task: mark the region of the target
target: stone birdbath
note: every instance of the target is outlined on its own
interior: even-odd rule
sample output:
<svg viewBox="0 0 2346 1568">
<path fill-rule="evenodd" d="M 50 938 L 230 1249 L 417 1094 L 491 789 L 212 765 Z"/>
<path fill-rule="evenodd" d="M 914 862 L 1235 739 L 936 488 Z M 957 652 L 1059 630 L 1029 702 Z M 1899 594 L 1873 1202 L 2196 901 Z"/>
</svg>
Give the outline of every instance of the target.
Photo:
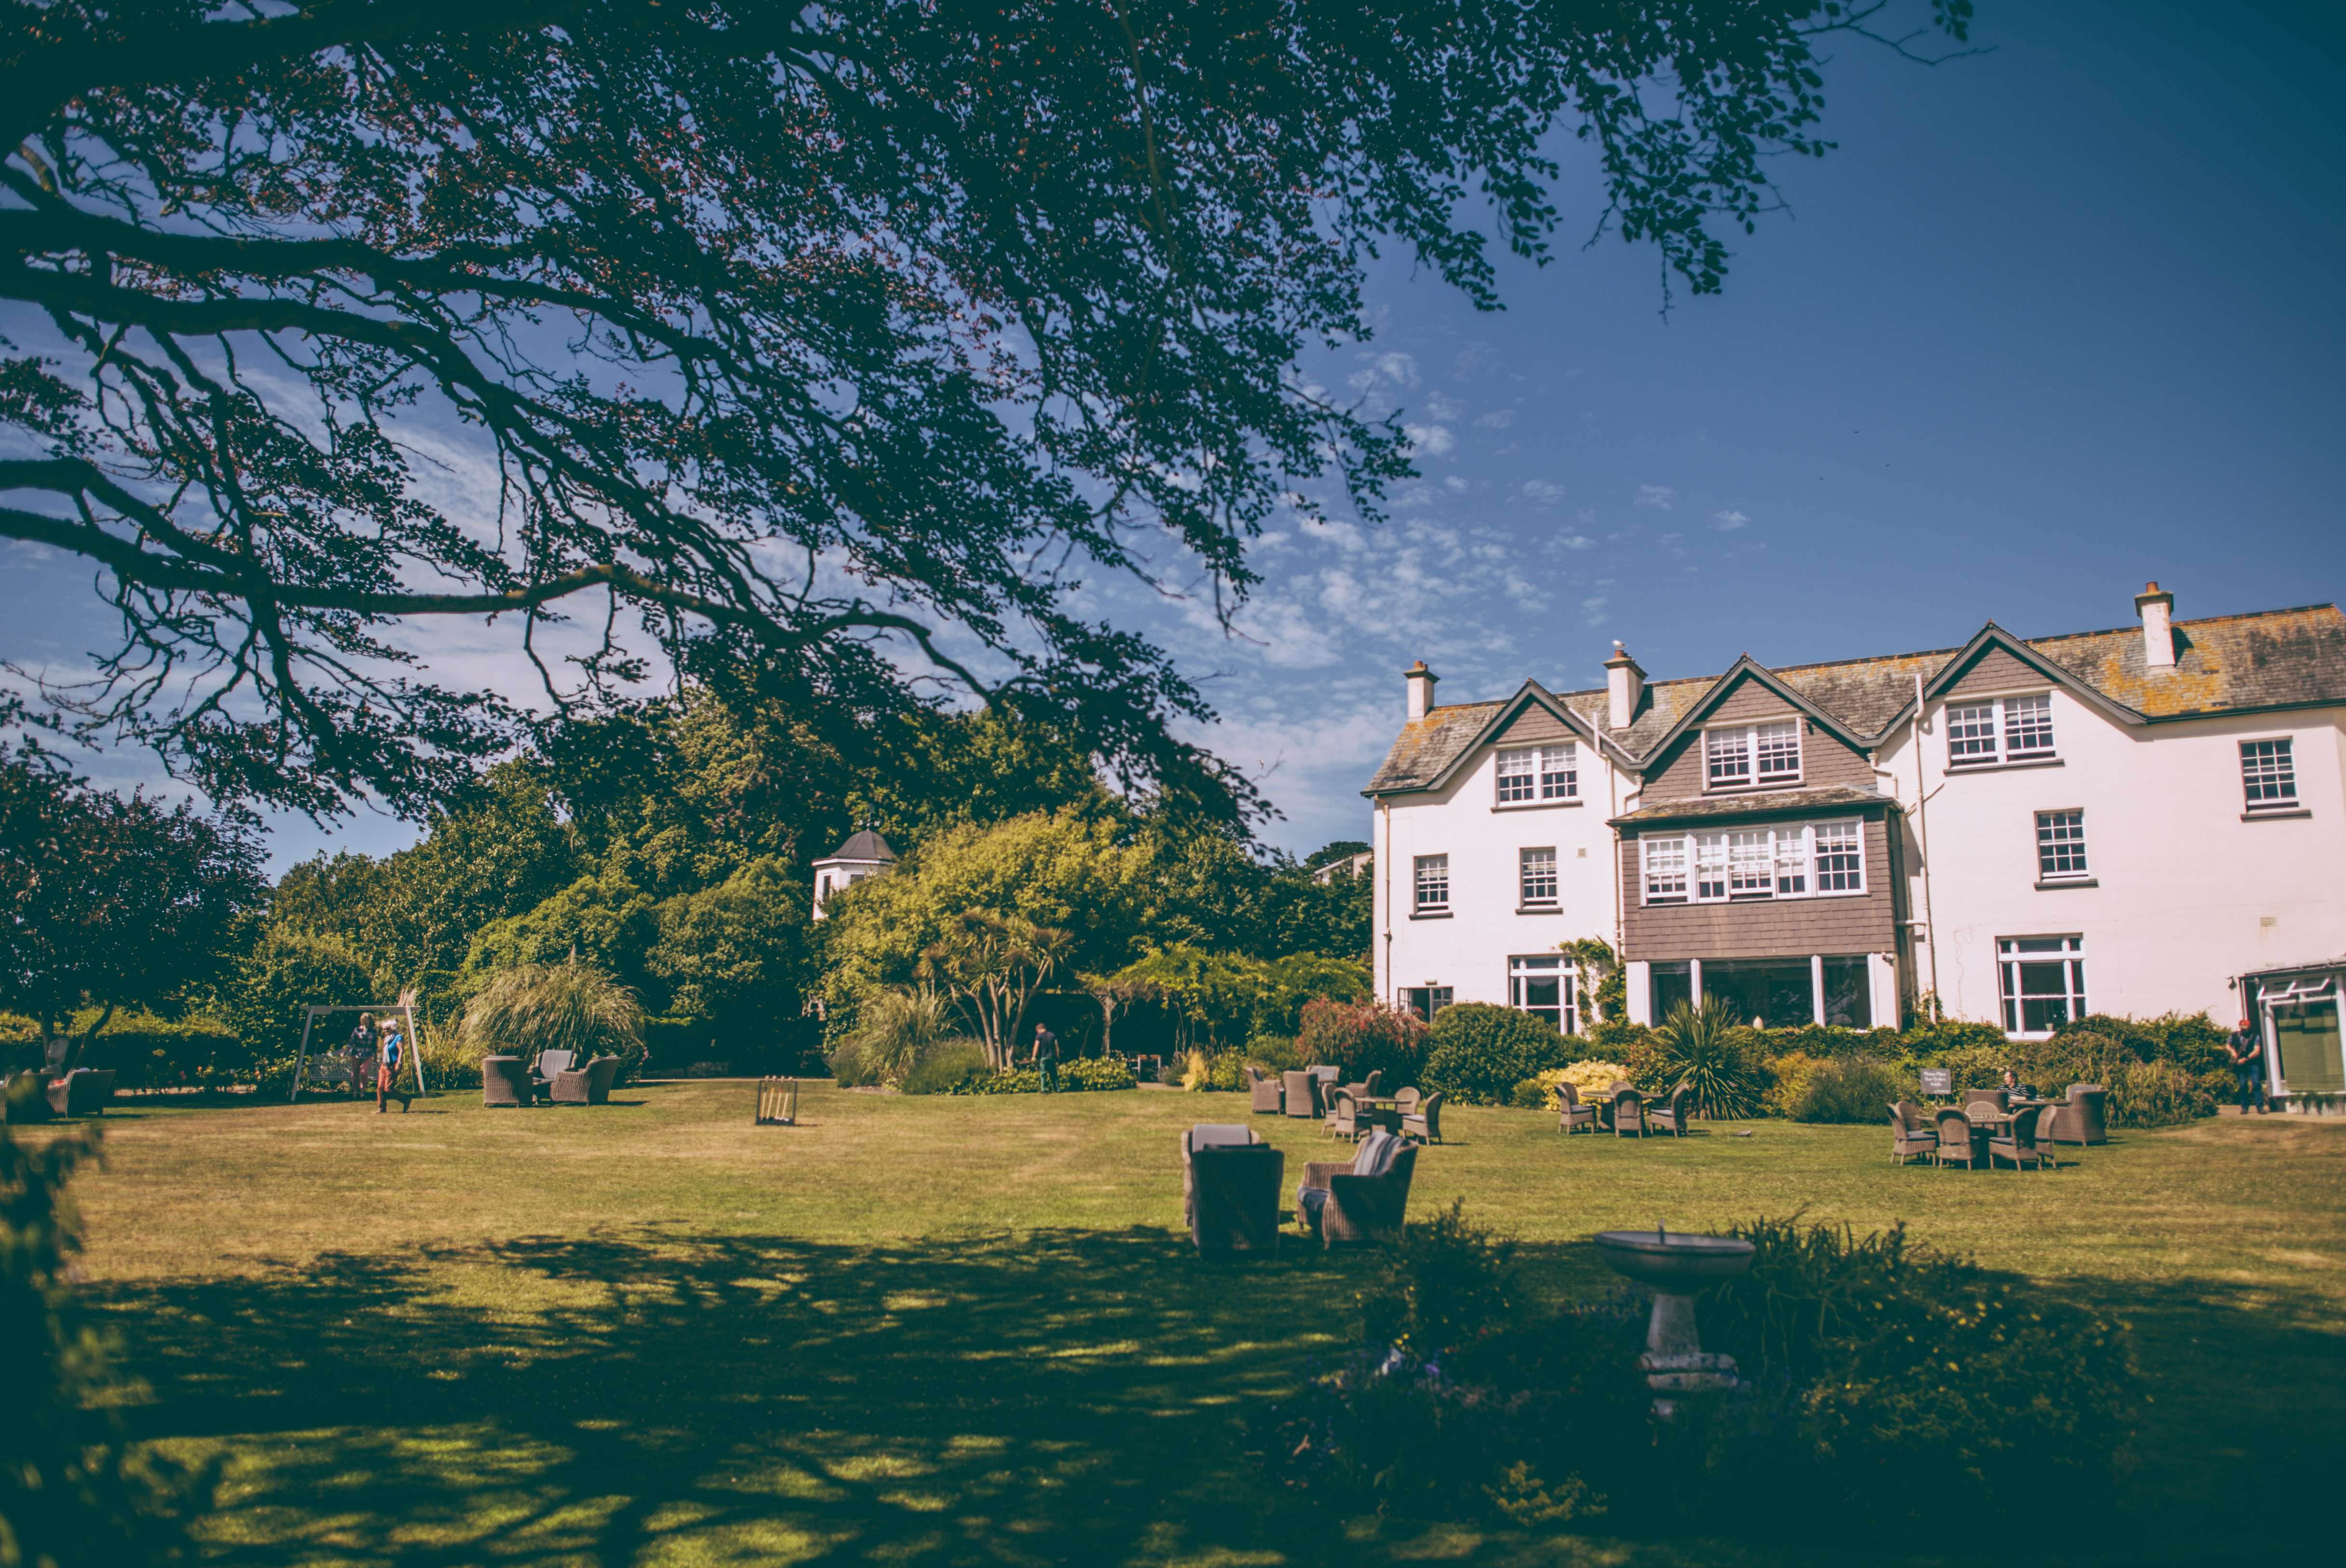
<svg viewBox="0 0 2346 1568">
<path fill-rule="evenodd" d="M 1742 1275 L 1749 1268 L 1755 1249 L 1750 1242 L 1734 1237 L 1670 1233 L 1658 1221 L 1655 1231 L 1613 1231 L 1599 1233 L 1595 1238 L 1602 1256 L 1613 1270 L 1656 1290 L 1645 1353 L 1638 1361 L 1655 1392 L 1654 1413 L 1667 1420 L 1676 1412 L 1675 1394 L 1730 1389 L 1739 1381 L 1732 1356 L 1702 1352 L 1699 1344 L 1694 1297 L 1704 1287 Z"/>
</svg>

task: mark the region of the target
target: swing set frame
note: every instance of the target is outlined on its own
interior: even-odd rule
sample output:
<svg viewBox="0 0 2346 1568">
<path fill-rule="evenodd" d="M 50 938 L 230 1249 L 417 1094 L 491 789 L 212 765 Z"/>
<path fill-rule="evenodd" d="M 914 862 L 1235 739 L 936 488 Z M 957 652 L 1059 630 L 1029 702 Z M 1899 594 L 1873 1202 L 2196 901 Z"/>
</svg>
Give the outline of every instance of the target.
<svg viewBox="0 0 2346 1568">
<path fill-rule="evenodd" d="M 430 1097 L 423 1075 L 422 1045 L 415 1021 L 414 1005 L 403 1001 L 391 1003 L 354 1004 L 304 1004 L 304 1033 L 288 1101 L 295 1101 L 305 1085 L 307 1064 L 313 1026 L 320 1016 L 337 1013 L 372 1013 L 384 1016 L 396 1015 L 403 1021 L 408 1064 L 412 1064 L 418 1097 Z M 332 1054 L 321 1049 L 321 1059 Z"/>
</svg>

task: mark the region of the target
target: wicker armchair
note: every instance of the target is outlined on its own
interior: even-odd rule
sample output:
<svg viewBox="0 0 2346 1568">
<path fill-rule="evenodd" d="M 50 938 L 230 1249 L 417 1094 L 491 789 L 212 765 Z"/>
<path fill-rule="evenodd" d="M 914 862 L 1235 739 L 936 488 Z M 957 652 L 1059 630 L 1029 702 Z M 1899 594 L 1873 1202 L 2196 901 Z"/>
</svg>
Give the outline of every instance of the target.
<svg viewBox="0 0 2346 1568">
<path fill-rule="evenodd" d="M 526 1066 L 519 1057 L 505 1055 L 484 1056 L 481 1064 L 483 1079 L 484 1105 L 487 1106 L 527 1106 L 535 1104 L 536 1091 Z"/>
<path fill-rule="evenodd" d="M 2066 1100 L 2056 1124 L 2055 1135 L 2062 1142 L 2084 1145 L 2102 1145 L 2107 1141 L 2105 1105 L 2107 1089 L 2098 1084 L 2072 1084 L 2067 1090 Z"/>
<path fill-rule="evenodd" d="M 1194 1158 L 1199 1150 L 1254 1146 L 1262 1144 L 1260 1136 L 1250 1128 L 1240 1125 L 1195 1124 L 1182 1135 L 1184 1222 L 1192 1217 L 1195 1181 Z"/>
<path fill-rule="evenodd" d="M 1969 1169 L 1974 1166 L 1976 1154 L 1973 1125 L 1964 1111 L 1949 1107 L 1935 1112 L 1936 1134 L 1935 1164 L 1942 1167 L 1953 1164 L 1959 1164 Z"/>
<path fill-rule="evenodd" d="M 46 1097 L 53 1114 L 57 1115 L 102 1115 L 114 1092 L 116 1078 L 115 1069 L 77 1069 L 48 1085 Z"/>
<path fill-rule="evenodd" d="M 1291 1118 L 1309 1119 L 1318 1113 L 1318 1079 L 1309 1071 L 1297 1070 L 1282 1073 L 1284 1115 Z"/>
<path fill-rule="evenodd" d="M 1673 1090 L 1666 1107 L 1658 1109 L 1647 1109 L 1644 1114 L 1647 1122 L 1658 1130 L 1667 1130 L 1674 1136 L 1685 1136 L 1687 1124 L 1692 1117 L 1692 1092 L 1689 1086 L 1682 1084 Z"/>
<path fill-rule="evenodd" d="M 1203 1254 L 1215 1255 L 1239 1252 L 1276 1253 L 1282 1218 L 1283 1153 L 1277 1148 L 1260 1143 L 1213 1145 L 1186 1151 L 1188 1192 L 1187 1213 L 1193 1245 Z"/>
<path fill-rule="evenodd" d="M 1991 1135 L 1988 1144 L 1989 1167 L 1993 1170 L 1998 1159 L 2009 1160 L 2016 1170 L 2034 1165 L 2041 1166 L 2047 1163 L 2047 1149 L 2037 1142 L 2035 1129 L 2041 1113 L 2038 1106 L 2025 1106 L 2015 1113 L 2005 1129 Z"/>
<path fill-rule="evenodd" d="M 1346 1245 L 1398 1244 L 1404 1231 L 1406 1206 L 1418 1147 L 1403 1143 L 1394 1149 L 1383 1168 L 1372 1174 L 1332 1169 L 1326 1176 L 1329 1196 L 1320 1212 L 1320 1233 L 1325 1248 Z"/>
<path fill-rule="evenodd" d="M 1403 1086 L 1396 1091 L 1392 1098 L 1396 1111 L 1403 1117 L 1415 1112 L 1422 1097 L 1420 1090 L 1414 1086 Z"/>
<path fill-rule="evenodd" d="M 1423 1143 L 1439 1143 L 1443 1141 L 1440 1125 L 1440 1114 L 1444 1096 L 1443 1092 L 1436 1092 L 1420 1102 L 1412 1111 L 1403 1113 L 1401 1118 L 1401 1128 L 1403 1136 Z"/>
<path fill-rule="evenodd" d="M 1923 1124 L 1917 1108 L 1910 1102 L 1902 1100 L 1888 1106 L 1893 1131 L 1893 1162 L 1902 1166 L 1913 1157 L 1935 1158 L 1939 1142 L 1939 1131 Z"/>
<path fill-rule="evenodd" d="M 1580 1103 L 1576 1087 L 1569 1082 L 1559 1084 L 1557 1089 L 1560 1115 L 1559 1130 L 1568 1135 L 1577 1127 L 1585 1127 L 1593 1134 L 1598 1130 L 1598 1116 L 1596 1107 Z"/>
<path fill-rule="evenodd" d="M 1267 1074 L 1259 1066 L 1249 1065 L 1246 1070 L 1250 1076 L 1250 1113 L 1279 1115 L 1284 1108 L 1284 1086 L 1281 1078 Z"/>
<path fill-rule="evenodd" d="M 560 1074 L 572 1070 L 576 1061 L 577 1053 L 566 1050 L 547 1050 L 540 1053 L 530 1070 L 531 1080 L 541 1092 L 547 1089 Z"/>
<path fill-rule="evenodd" d="M 1963 1091 L 1959 1097 L 1967 1112 L 1984 1103 L 1998 1115 L 2010 1111 L 2010 1093 L 2002 1088 L 1991 1089 L 1970 1089 Z"/>
<path fill-rule="evenodd" d="M 550 1082 L 547 1097 L 552 1104 L 607 1105 L 610 1091 L 622 1060 L 615 1054 L 593 1058 L 582 1068 L 572 1068 L 557 1073 Z"/>
<path fill-rule="evenodd" d="M 1378 1097 L 1380 1086 L 1384 1075 L 1382 1068 L 1372 1071 L 1368 1075 L 1363 1085 L 1363 1099 L 1373 1099 Z"/>
<path fill-rule="evenodd" d="M 1328 1104 L 1324 1129 L 1330 1135 L 1355 1139 L 1360 1135 L 1359 1105 L 1351 1087 L 1335 1090 Z"/>
<path fill-rule="evenodd" d="M 1617 1135 L 1644 1137 L 1646 1134 L 1646 1114 L 1643 1096 L 1632 1087 L 1621 1086 L 1617 1088 L 1611 1104 L 1613 1128 Z"/>
</svg>

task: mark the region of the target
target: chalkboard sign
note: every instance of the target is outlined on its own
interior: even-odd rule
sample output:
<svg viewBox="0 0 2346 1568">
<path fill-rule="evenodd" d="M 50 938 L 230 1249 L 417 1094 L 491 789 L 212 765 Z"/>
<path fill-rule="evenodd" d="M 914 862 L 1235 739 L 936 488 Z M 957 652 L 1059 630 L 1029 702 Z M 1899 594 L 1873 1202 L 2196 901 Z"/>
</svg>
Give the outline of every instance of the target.
<svg viewBox="0 0 2346 1568">
<path fill-rule="evenodd" d="M 1943 1068 L 1925 1068 L 1921 1071 L 1922 1090 L 1926 1096 L 1945 1097 L 1952 1095 L 1952 1070 Z"/>
</svg>

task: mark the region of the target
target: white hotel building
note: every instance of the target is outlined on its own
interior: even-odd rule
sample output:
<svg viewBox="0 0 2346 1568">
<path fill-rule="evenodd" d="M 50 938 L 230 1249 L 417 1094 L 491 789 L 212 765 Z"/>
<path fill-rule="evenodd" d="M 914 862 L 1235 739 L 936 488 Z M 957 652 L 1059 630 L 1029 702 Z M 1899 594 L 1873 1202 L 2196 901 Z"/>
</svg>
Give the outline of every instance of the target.
<svg viewBox="0 0 2346 1568">
<path fill-rule="evenodd" d="M 1523 1006 L 1574 1029 L 1581 1010 L 1559 942 L 1603 935 L 1627 962 L 1629 1015 L 1646 1023 L 1698 993 L 1767 1023 L 1892 1024 L 1926 993 L 1952 1013 L 2035 1037 L 2086 1012 L 2151 1016 L 2174 1011 L 2261 1020 L 2277 1090 L 2346 1091 L 2338 1020 L 2346 950 L 2346 619 L 2332 605 L 2178 622 L 2156 583 L 2136 599 L 2136 626 L 2024 640 L 1990 623 L 1963 648 L 1771 669 L 1746 656 L 1719 676 L 1652 682 L 1617 643 L 1606 690 L 1552 693 L 1531 680 L 1503 700 L 1442 705 L 1423 663 L 1406 673 L 1407 719 L 1371 784 L 1378 993 L 1427 1013 L 1455 1000 Z"/>
</svg>

